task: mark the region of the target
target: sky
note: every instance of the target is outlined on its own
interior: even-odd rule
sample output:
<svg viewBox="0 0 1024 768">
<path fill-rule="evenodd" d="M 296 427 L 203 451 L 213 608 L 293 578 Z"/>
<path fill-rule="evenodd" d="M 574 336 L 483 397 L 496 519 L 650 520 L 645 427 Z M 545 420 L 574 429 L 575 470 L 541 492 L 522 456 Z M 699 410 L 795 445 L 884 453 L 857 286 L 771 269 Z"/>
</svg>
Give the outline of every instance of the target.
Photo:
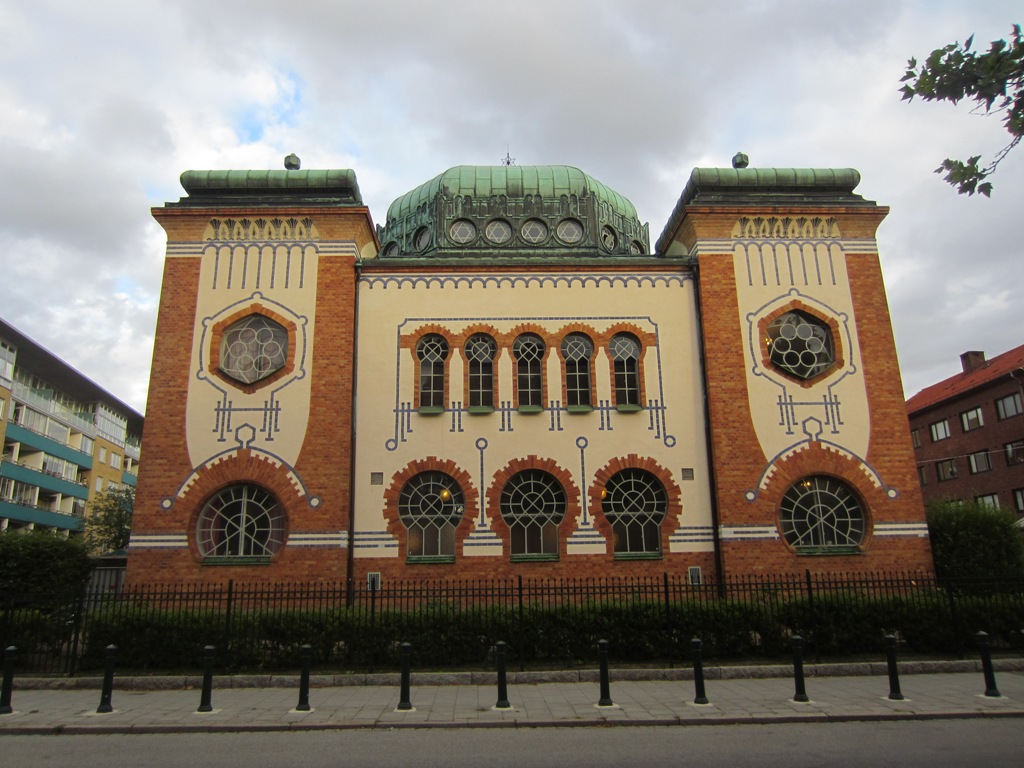
<svg viewBox="0 0 1024 768">
<path fill-rule="evenodd" d="M 124 401 L 144 412 L 166 240 L 149 209 L 184 196 L 177 178 L 186 169 L 279 169 L 290 151 L 300 156 L 303 168 L 353 168 L 374 222 L 382 224 L 390 201 L 453 165 L 497 165 L 507 153 L 520 165 L 566 164 L 578 167 L 632 200 L 656 241 L 694 167 L 728 167 L 737 150 L 748 154 L 751 167 L 854 167 L 863 174 L 858 193 L 892 209 L 877 235 L 906 395 L 960 371 L 959 354 L 981 349 L 991 357 L 1024 343 L 1019 298 L 1024 292 L 1024 241 L 1018 228 L 1024 213 L 1024 147 L 1010 154 L 996 172 L 992 198 L 960 196 L 932 171 L 947 157 L 992 156 L 1010 140 L 999 118 L 972 114 L 968 104 L 901 102 L 899 90 L 907 59 L 972 35 L 983 48 L 1023 20 L 1019 0 L 755 0 L 712 3 L 704 0 L 461 0 L 431 3 L 414 0 L 32 0 L 0 0 L 0 316 Z"/>
</svg>

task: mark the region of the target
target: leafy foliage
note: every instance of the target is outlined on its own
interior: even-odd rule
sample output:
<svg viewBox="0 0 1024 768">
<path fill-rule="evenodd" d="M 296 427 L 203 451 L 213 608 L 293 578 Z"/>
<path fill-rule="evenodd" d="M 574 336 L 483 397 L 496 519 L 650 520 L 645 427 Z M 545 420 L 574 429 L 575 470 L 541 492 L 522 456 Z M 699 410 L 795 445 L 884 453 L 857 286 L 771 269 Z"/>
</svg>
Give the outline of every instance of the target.
<svg viewBox="0 0 1024 768">
<path fill-rule="evenodd" d="M 0 595 L 12 596 L 19 600 L 21 596 L 42 595 L 73 596 L 81 592 L 93 566 L 86 546 L 80 537 L 66 537 L 45 531 L 19 532 L 10 531 L 0 533 Z"/>
<path fill-rule="evenodd" d="M 86 524 L 86 537 L 90 547 L 95 552 L 101 554 L 126 549 L 129 542 L 135 496 L 135 489 L 129 486 L 118 488 L 111 487 L 90 501 Z"/>
<path fill-rule="evenodd" d="M 944 582 L 986 579 L 1024 578 L 1024 532 L 1016 526 L 1017 518 L 1013 512 L 974 502 L 949 501 L 928 505 L 927 519 L 937 577 Z"/>
<path fill-rule="evenodd" d="M 965 162 L 948 158 L 935 170 L 961 194 L 991 196 L 992 184 L 988 179 L 1002 160 L 1021 140 L 1024 130 L 1024 42 L 1020 25 L 1015 24 L 1009 40 L 992 41 L 987 53 L 973 52 L 973 34 L 962 46 L 956 42 L 934 50 L 920 66 L 914 57 L 909 60 L 902 82 L 903 99 L 909 101 L 916 96 L 928 101 L 946 101 L 956 104 L 965 99 L 975 103 L 974 112 L 986 115 L 1002 114 L 1005 128 L 1012 138 L 1009 144 L 997 153 L 992 161 L 984 167 L 980 167 L 981 155 L 972 156 Z"/>
</svg>

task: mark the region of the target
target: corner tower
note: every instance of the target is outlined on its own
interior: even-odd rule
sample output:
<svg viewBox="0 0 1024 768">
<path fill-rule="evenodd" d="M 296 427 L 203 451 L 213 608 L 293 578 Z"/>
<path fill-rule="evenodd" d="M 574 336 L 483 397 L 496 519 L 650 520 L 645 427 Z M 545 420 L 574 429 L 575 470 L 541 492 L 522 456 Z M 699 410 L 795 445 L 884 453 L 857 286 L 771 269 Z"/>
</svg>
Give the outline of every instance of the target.
<svg viewBox="0 0 1024 768">
<path fill-rule="evenodd" d="M 875 231 L 889 210 L 854 193 L 860 177 L 853 169 L 734 169 L 695 169 L 657 246 L 658 253 L 688 257 L 696 267 L 713 473 L 713 489 L 720 564 L 723 576 L 757 573 L 928 570 L 932 567 L 920 490 L 916 476 L 896 355 L 875 238 Z"/>
<path fill-rule="evenodd" d="M 127 576 L 131 582 L 258 580 L 290 581 L 345 577 L 352 425 L 355 270 L 359 258 L 376 256 L 377 241 L 352 170 L 299 170 L 295 161 L 284 171 L 187 171 L 180 177 L 187 196 L 152 211 L 168 239 L 153 359 L 148 411 L 154 427 L 144 437 L 154 461 L 140 473 Z"/>
</svg>

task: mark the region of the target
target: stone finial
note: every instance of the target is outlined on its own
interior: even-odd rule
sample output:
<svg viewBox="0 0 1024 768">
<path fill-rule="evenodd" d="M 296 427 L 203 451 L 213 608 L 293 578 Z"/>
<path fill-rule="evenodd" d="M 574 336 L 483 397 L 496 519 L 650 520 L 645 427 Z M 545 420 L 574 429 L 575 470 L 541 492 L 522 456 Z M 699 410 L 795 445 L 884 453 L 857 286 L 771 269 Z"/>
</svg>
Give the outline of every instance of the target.
<svg viewBox="0 0 1024 768">
<path fill-rule="evenodd" d="M 748 167 L 749 163 L 749 158 L 744 152 L 737 152 L 732 159 L 732 167 L 736 169 L 740 169 Z"/>
<path fill-rule="evenodd" d="M 301 166 L 300 158 L 296 154 L 292 153 L 284 157 L 284 167 L 288 170 L 299 170 Z"/>
</svg>

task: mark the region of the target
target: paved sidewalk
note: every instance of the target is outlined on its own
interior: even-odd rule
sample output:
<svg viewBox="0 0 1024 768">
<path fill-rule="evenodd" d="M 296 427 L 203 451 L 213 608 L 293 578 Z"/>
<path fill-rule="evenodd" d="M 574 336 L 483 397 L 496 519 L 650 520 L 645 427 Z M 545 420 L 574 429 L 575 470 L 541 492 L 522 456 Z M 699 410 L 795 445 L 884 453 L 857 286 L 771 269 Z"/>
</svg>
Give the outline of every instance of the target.
<svg viewBox="0 0 1024 768">
<path fill-rule="evenodd" d="M 1014 670 L 995 674 L 1001 697 L 984 697 L 984 677 L 976 672 L 901 675 L 902 701 L 888 700 L 889 680 L 884 674 L 806 678 L 808 703 L 793 702 L 794 684 L 792 677 L 709 679 L 705 685 L 710 704 L 695 705 L 693 681 L 656 679 L 611 680 L 612 707 L 597 707 L 600 691 L 597 681 L 531 683 L 513 682 L 507 687 L 511 709 L 496 710 L 496 685 L 462 684 L 411 685 L 412 711 L 397 711 L 401 694 L 398 685 L 359 685 L 315 687 L 310 690 L 310 712 L 297 712 L 298 687 L 213 688 L 211 701 L 214 711 L 199 714 L 200 688 L 165 690 L 119 690 L 115 682 L 112 714 L 96 714 L 100 689 L 15 689 L 12 698 L 13 713 L 0 716 L 0 738 L 5 734 L 152 733 L 420 727 L 537 727 L 603 725 L 684 725 L 824 721 L 964 718 L 1006 716 L 1024 717 L 1024 671 Z"/>
</svg>

